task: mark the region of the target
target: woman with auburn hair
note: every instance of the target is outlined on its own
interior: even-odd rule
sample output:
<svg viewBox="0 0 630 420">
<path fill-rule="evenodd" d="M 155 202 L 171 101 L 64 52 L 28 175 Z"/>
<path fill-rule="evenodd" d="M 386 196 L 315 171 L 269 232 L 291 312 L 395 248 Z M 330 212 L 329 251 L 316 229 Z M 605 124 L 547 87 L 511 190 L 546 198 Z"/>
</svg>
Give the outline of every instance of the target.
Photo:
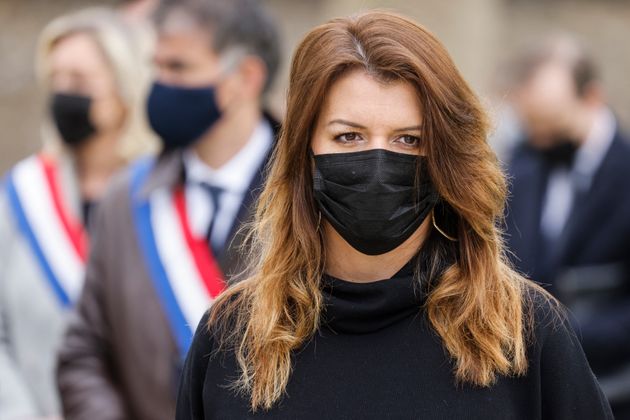
<svg viewBox="0 0 630 420">
<path fill-rule="evenodd" d="M 253 252 L 248 278 L 229 287 L 200 324 L 186 362 L 180 387 L 177 419 L 248 418 L 443 418 L 604 419 L 612 416 L 575 335 L 555 301 L 539 287 L 514 272 L 507 263 L 499 226 L 506 196 L 506 181 L 487 142 L 488 122 L 479 101 L 459 73 L 445 49 L 431 33 L 411 20 L 391 13 L 369 12 L 353 18 L 335 19 L 311 31 L 298 47 L 292 63 L 286 119 L 251 233 Z"/>
</svg>

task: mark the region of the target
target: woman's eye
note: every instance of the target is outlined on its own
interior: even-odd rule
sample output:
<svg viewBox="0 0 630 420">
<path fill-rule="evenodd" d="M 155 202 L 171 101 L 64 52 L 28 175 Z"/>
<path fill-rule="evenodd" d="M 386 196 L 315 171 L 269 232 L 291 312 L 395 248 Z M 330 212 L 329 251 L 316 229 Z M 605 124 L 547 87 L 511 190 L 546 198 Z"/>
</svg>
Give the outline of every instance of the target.
<svg viewBox="0 0 630 420">
<path fill-rule="evenodd" d="M 420 141 L 418 137 L 410 135 L 404 135 L 400 137 L 396 140 L 406 146 L 412 146 L 414 147 L 419 145 Z"/>
<path fill-rule="evenodd" d="M 357 141 L 355 140 L 360 140 L 360 136 L 358 133 L 354 132 L 348 132 L 350 133 L 345 133 L 335 136 L 335 140 L 343 143 Z"/>
</svg>

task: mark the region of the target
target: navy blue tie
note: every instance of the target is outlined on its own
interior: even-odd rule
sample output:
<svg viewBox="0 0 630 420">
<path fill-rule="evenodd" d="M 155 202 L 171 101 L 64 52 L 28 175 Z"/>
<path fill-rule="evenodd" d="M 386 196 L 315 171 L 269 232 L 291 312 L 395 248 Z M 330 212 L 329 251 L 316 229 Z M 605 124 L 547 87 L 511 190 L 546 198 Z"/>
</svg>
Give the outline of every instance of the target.
<svg viewBox="0 0 630 420">
<path fill-rule="evenodd" d="M 221 251 L 221 244 L 213 243 L 212 236 L 215 225 L 216 220 L 218 215 L 220 211 L 220 198 L 224 191 L 222 188 L 212 185 L 203 182 L 202 186 L 208 191 L 212 202 L 213 210 L 213 214 L 207 231 L 206 236 L 207 241 L 215 256 L 219 255 Z"/>
</svg>

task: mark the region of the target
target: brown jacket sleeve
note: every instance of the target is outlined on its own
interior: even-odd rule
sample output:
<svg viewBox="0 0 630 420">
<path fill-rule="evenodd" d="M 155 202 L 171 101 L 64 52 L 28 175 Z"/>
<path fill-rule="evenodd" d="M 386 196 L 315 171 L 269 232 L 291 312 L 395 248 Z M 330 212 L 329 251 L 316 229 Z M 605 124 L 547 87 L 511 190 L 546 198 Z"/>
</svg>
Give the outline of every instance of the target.
<svg viewBox="0 0 630 420">
<path fill-rule="evenodd" d="M 108 278 L 108 249 L 106 249 L 109 221 L 105 219 L 106 211 L 98 211 L 96 222 L 92 227 L 91 253 L 87 268 L 86 281 L 82 295 L 70 322 L 66 336 L 59 355 L 57 377 L 61 396 L 64 415 L 67 420 L 81 419 L 100 420 L 117 420 L 129 418 L 122 395 L 112 374 L 112 366 L 114 362 L 111 341 L 111 335 L 106 308 L 106 294 L 107 286 L 112 279 Z"/>
</svg>

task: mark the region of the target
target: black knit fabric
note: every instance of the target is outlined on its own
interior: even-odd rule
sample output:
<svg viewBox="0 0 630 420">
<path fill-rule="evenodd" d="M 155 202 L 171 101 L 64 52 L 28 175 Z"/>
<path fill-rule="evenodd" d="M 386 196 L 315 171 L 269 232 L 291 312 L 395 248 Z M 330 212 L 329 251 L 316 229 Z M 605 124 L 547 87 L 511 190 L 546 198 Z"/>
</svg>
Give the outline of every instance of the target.
<svg viewBox="0 0 630 420">
<path fill-rule="evenodd" d="M 207 318 L 202 319 L 186 361 L 177 404 L 177 419 L 485 419 L 611 419 L 610 409 L 586 361 L 578 341 L 570 326 L 560 321 L 543 299 L 536 299 L 536 327 L 529 348 L 529 372 L 520 378 L 500 377 L 494 386 L 484 388 L 456 384 L 453 372 L 454 364 L 428 322 L 422 306 L 425 298 L 418 281 L 414 279 L 412 265 L 408 264 L 390 279 L 363 284 L 349 282 L 327 276 L 321 280 L 326 307 L 321 327 L 314 337 L 293 355 L 293 369 L 285 395 L 271 410 L 252 413 L 246 396 L 236 394 L 229 386 L 239 373 L 233 355 L 228 351 L 217 352 L 213 336 L 206 326 Z"/>
</svg>

